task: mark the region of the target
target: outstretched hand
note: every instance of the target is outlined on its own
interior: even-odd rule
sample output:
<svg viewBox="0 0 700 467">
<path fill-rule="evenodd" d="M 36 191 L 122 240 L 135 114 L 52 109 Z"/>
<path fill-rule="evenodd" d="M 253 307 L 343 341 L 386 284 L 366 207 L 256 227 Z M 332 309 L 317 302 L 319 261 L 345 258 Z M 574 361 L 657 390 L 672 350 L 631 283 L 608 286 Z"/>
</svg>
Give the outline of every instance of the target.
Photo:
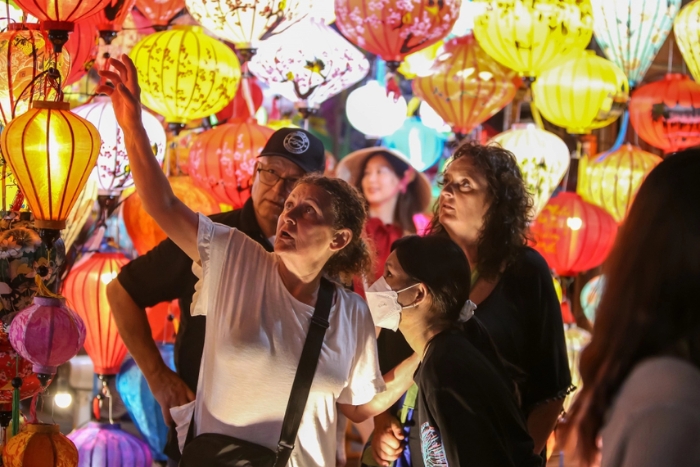
<svg viewBox="0 0 700 467">
<path fill-rule="evenodd" d="M 132 60 L 125 53 L 121 57 L 121 61 L 114 58 L 109 58 L 108 63 L 115 71 L 108 69 L 99 71 L 99 75 L 112 83 L 114 87 L 104 84 L 100 85 L 97 89 L 97 93 L 102 93 L 107 95 L 111 98 L 117 121 L 121 127 L 125 130 L 134 124 L 141 124 L 140 88 L 138 82 L 137 70 Z"/>
</svg>

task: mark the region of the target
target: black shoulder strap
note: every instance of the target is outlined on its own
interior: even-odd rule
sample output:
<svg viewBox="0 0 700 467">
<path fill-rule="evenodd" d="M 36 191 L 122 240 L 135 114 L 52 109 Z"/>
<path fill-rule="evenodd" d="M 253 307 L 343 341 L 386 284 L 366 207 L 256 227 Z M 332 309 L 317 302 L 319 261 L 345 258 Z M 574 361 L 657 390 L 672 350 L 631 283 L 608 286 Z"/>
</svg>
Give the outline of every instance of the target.
<svg viewBox="0 0 700 467">
<path fill-rule="evenodd" d="M 319 359 L 326 331 L 329 326 L 328 321 L 335 287 L 331 281 L 322 278 L 314 312 L 299 362 L 283 422 L 281 435 L 279 440 L 275 467 L 285 467 L 291 455 L 308 397 Z"/>
</svg>

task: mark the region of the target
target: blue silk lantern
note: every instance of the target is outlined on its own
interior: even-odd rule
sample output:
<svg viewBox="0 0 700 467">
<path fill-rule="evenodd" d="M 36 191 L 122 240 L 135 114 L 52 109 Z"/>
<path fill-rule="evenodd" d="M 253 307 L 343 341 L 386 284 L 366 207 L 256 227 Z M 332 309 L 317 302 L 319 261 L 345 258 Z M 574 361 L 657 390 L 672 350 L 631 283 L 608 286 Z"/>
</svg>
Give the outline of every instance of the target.
<svg viewBox="0 0 700 467">
<path fill-rule="evenodd" d="M 401 128 L 389 136 L 385 137 L 382 141 L 382 145 L 391 149 L 395 149 L 404 154 L 408 157 L 414 169 L 419 171 L 423 171 L 433 166 L 439 159 L 443 152 L 446 140 L 445 136 L 436 130 L 425 126 L 418 117 L 411 117 L 406 119 Z"/>
<path fill-rule="evenodd" d="M 591 279 L 582 289 L 580 298 L 582 307 L 585 315 L 592 324 L 595 319 L 595 314 L 604 290 L 605 284 L 605 280 L 604 276 L 600 275 Z"/>
<path fill-rule="evenodd" d="M 163 419 L 161 408 L 151 392 L 143 374 L 132 357 L 128 357 L 122 365 L 116 379 L 116 387 L 132 420 L 148 445 L 154 460 L 164 461 L 168 459 L 163 452 L 167 440 L 168 428 Z M 163 359 L 168 367 L 174 370 L 174 344 L 158 344 L 159 350 Z"/>
</svg>

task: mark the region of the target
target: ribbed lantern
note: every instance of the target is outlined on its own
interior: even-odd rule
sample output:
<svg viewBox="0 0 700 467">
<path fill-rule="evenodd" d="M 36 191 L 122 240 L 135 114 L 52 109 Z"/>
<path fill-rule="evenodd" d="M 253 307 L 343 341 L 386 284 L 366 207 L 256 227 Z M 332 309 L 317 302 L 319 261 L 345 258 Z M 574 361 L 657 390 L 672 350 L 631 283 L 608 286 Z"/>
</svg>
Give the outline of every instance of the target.
<svg viewBox="0 0 700 467">
<path fill-rule="evenodd" d="M 396 70 L 404 57 L 429 46 L 446 37 L 458 18 L 462 0 L 446 0 L 438 2 L 390 0 L 378 2 L 371 0 L 336 0 L 336 24 L 341 33 L 354 44 L 386 60 L 390 69 Z"/>
<path fill-rule="evenodd" d="M 91 18 L 96 22 L 99 33 L 105 43 L 110 44 L 117 34 L 121 30 L 127 16 L 135 4 L 135 0 L 109 0 L 106 6 Z"/>
<path fill-rule="evenodd" d="M 562 192 L 551 199 L 531 226 L 534 248 L 543 255 L 551 269 L 561 276 L 572 276 L 601 265 L 613 247 L 618 225 L 611 215 L 601 208 L 584 201 L 576 193 Z"/>
<path fill-rule="evenodd" d="M 349 42 L 318 18 L 310 18 L 297 23 L 284 32 L 264 42 L 249 63 L 249 69 L 256 77 L 269 86 L 272 92 L 283 96 L 292 101 L 300 111 L 305 116 L 319 108 L 321 103 L 358 82 L 366 76 L 369 70 L 369 63 L 363 54 Z"/>
<path fill-rule="evenodd" d="M 557 66 L 544 71 L 532 85 L 533 98 L 542 115 L 550 122 L 562 127 L 572 134 L 587 134 L 593 130 L 607 126 L 616 120 L 623 112 L 628 99 L 629 87 L 626 76 L 618 66 L 608 60 L 598 56 L 592 51 L 585 51 Z"/>
<path fill-rule="evenodd" d="M 148 19 L 156 30 L 161 31 L 167 27 L 175 16 L 179 14 L 185 7 L 185 0 L 136 0 L 135 5 L 139 12 Z"/>
<path fill-rule="evenodd" d="M 390 135 L 401 128 L 406 118 L 407 104 L 403 96 L 396 97 L 393 92 L 388 93 L 385 87 L 375 80 L 369 80 L 366 84 L 353 90 L 348 96 L 346 103 L 346 113 L 348 120 L 353 127 L 364 134 L 369 138 L 378 138 Z"/>
<path fill-rule="evenodd" d="M 583 199 L 604 209 L 614 217 L 617 222 L 622 222 L 631 206 L 637 191 L 644 180 L 651 170 L 663 160 L 659 156 L 645 151 L 628 143 L 612 153 L 606 155 L 603 160 L 599 160 L 600 155 L 594 156 L 585 155 L 579 162 L 577 191 Z"/>
<path fill-rule="evenodd" d="M 123 131 L 117 122 L 111 98 L 98 97 L 91 103 L 74 109 L 74 113 L 84 118 L 93 124 L 98 130 L 102 140 L 99 155 L 95 169 L 95 174 L 100 186 L 99 194 L 113 196 L 117 195 L 124 189 L 134 185 L 129 165 Z M 155 157 L 161 165 L 165 157 L 166 145 L 166 135 L 160 120 L 142 109 L 141 119 L 151 145 Z"/>
<path fill-rule="evenodd" d="M 630 121 L 637 134 L 647 143 L 662 150 L 666 153 L 671 153 L 700 144 L 700 84 L 681 74 L 667 74 L 664 78 L 645 85 L 634 91 L 629 105 Z"/>
<path fill-rule="evenodd" d="M 569 56 L 586 48 L 592 36 L 593 30 L 593 21 L 590 0 L 473 0 L 477 4 L 483 4 L 474 20 L 474 35 L 484 51 L 501 64 L 527 77 L 539 76 L 543 71 L 561 62 Z"/>
<path fill-rule="evenodd" d="M 241 75 L 240 65 L 233 51 L 226 45 L 204 34 L 202 27 L 190 26 L 175 26 L 172 30 L 160 32 L 147 36 L 134 46 L 129 54 L 137 67 L 142 101 L 150 109 L 164 116 L 167 122 L 182 125 L 191 120 L 207 117 L 223 109 L 235 95 Z"/>
<path fill-rule="evenodd" d="M 8 467 L 78 467 L 79 458 L 77 449 L 73 442 L 61 433 L 59 425 L 54 424 L 28 423 L 23 425 L 20 432 L 9 440 L 3 449 L 3 466 Z"/>
<path fill-rule="evenodd" d="M 64 47 L 70 58 L 70 71 L 62 85 L 68 86 L 78 81 L 89 72 L 94 65 L 98 52 L 99 34 L 95 17 L 91 17 L 76 23 L 74 29 Z"/>
<path fill-rule="evenodd" d="M 593 25 L 596 40 L 606 57 L 621 68 L 628 78 L 630 86 L 634 87 L 641 82 L 656 55 L 666 39 L 681 5 L 681 0 L 591 0 L 594 21 Z"/>
<path fill-rule="evenodd" d="M 106 291 L 107 285 L 116 278 L 120 270 L 129 260 L 124 254 L 116 252 L 112 253 L 97 252 L 85 256 L 73 266 L 64 283 L 64 297 L 73 305 L 76 312 L 84 321 L 87 331 L 87 337 L 84 344 L 85 349 L 92 360 L 97 374 L 103 376 L 116 375 L 125 357 L 127 350 L 115 324 L 107 298 Z"/>
<path fill-rule="evenodd" d="M 36 219 L 35 224 L 42 229 L 59 230 L 65 228 L 66 220 L 81 192 L 96 162 L 99 151 L 100 139 L 98 131 L 91 123 L 68 110 L 69 103 L 36 101 L 28 112 L 16 118 L 5 128 L 0 137 L 3 153 Z"/>
<path fill-rule="evenodd" d="M 674 22 L 674 35 L 678 46 L 691 74 L 696 81 L 700 80 L 700 2 L 695 0 L 690 2 L 680 10 Z"/>
<path fill-rule="evenodd" d="M 439 55 L 427 75 L 418 77 L 413 80 L 413 92 L 428 104 L 452 129 L 456 134 L 463 136 L 495 114 L 513 100 L 520 82 L 515 72 L 499 64 L 484 52 L 471 34 L 463 37 L 452 39 L 445 44 L 443 52 Z"/>
<path fill-rule="evenodd" d="M 85 427 L 75 430 L 67 436 L 76 446 L 81 460 L 80 467 L 151 467 L 153 461 L 148 445 L 136 437 L 122 430 L 119 424 L 110 424 L 94 422 L 90 422 Z"/>
<path fill-rule="evenodd" d="M 515 155 L 528 191 L 532 194 L 534 202 L 532 212 L 533 219 L 537 217 L 542 210 L 561 181 L 569 167 L 570 161 L 570 151 L 562 139 L 550 132 L 538 128 L 533 124 L 515 124 L 511 129 L 492 138 L 488 143 L 494 143 L 510 151 Z"/>
</svg>

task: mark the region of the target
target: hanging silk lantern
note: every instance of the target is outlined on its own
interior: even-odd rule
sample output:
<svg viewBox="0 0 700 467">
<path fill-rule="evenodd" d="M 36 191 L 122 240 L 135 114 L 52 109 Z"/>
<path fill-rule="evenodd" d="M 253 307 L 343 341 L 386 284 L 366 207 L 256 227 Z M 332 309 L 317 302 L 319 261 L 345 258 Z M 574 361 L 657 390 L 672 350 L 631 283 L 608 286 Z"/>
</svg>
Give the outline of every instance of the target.
<svg viewBox="0 0 700 467">
<path fill-rule="evenodd" d="M 64 52 L 55 56 L 45 34 L 38 30 L 38 24 L 28 24 L 17 23 L 8 25 L 8 30 L 0 34 L 0 106 L 1 123 L 6 126 L 13 118 L 24 113 L 31 107 L 31 103 L 36 100 L 53 100 L 56 96 L 56 90 L 48 85 L 46 76 L 37 78 L 41 73 L 53 68 L 57 69 L 62 78 L 66 77 L 69 71 L 70 59 L 69 55 Z"/>
<path fill-rule="evenodd" d="M 533 98 L 540 112 L 549 122 L 564 128 L 571 134 L 588 134 L 594 129 L 605 127 L 615 121 L 623 112 L 628 99 L 629 87 L 627 79 L 620 68 L 608 60 L 598 56 L 592 51 L 585 51 L 555 67 L 549 69 L 542 73 L 532 86 Z"/>
<path fill-rule="evenodd" d="M 174 343 L 179 326 L 181 313 L 177 299 L 171 302 L 163 302 L 152 307 L 146 308 L 146 312 L 151 331 L 152 336 L 155 342 L 165 344 Z"/>
<path fill-rule="evenodd" d="M 679 74 L 668 74 L 662 79 L 645 85 L 634 91 L 629 105 L 630 121 L 637 134 L 647 143 L 662 150 L 667 154 L 687 148 L 696 146 L 700 144 L 700 85 L 685 75 Z"/>
<path fill-rule="evenodd" d="M 70 36 L 64 47 L 70 59 L 70 71 L 63 83 L 64 88 L 78 81 L 87 74 L 94 65 L 98 54 L 99 33 L 94 16 L 76 23 L 73 32 Z"/>
<path fill-rule="evenodd" d="M 423 101 L 419 107 L 419 113 L 422 123 L 426 126 L 434 129 L 444 134 L 448 134 L 452 132 L 451 128 L 444 120 L 427 102 Z"/>
<path fill-rule="evenodd" d="M 62 239 L 66 250 L 69 250 L 76 240 L 90 217 L 92 213 L 94 205 L 98 195 L 98 184 L 95 176 L 90 176 L 85 186 L 81 192 L 66 221 L 66 227 L 62 232 Z"/>
<path fill-rule="evenodd" d="M 238 91 L 230 103 L 226 107 L 216 114 L 217 121 L 225 123 L 244 122 L 255 118 L 255 114 L 262 105 L 264 98 L 263 92 L 257 81 L 253 76 L 246 78 L 245 76 L 240 82 Z M 249 94 L 250 102 L 252 105 L 253 114 L 251 116 L 251 110 L 245 96 L 246 92 Z"/>
<path fill-rule="evenodd" d="M 122 366 L 116 380 L 117 390 L 132 420 L 149 447 L 154 461 L 167 461 L 167 456 L 163 453 L 163 449 L 167 442 L 169 430 L 163 419 L 161 407 L 154 397 L 142 372 L 133 359 L 129 356 Z M 166 364 L 171 370 L 175 371 L 174 356 L 174 346 L 170 344 L 159 344 L 158 348 L 161 356 Z"/>
<path fill-rule="evenodd" d="M 14 388 L 11 383 L 14 378 L 18 377 L 22 379 L 22 385 L 20 388 L 20 400 L 24 400 L 32 397 L 43 389 L 36 374 L 32 372 L 32 368 L 33 364 L 19 355 L 12 347 L 6 333 L 0 329 L 0 411 L 7 412 L 12 410 L 12 405 Z"/>
<path fill-rule="evenodd" d="M 142 100 L 147 107 L 164 116 L 168 123 L 182 125 L 191 120 L 207 117 L 223 109 L 235 95 L 241 75 L 240 65 L 233 51 L 226 45 L 206 35 L 200 27 L 190 26 L 175 26 L 172 30 L 160 32 L 147 36 L 136 45 L 129 54 L 137 68 Z"/>
<path fill-rule="evenodd" d="M 592 324 L 595 320 L 595 314 L 603 294 L 605 283 L 605 278 L 602 274 L 591 279 L 582 289 L 580 297 L 581 305 L 585 315 Z"/>
<path fill-rule="evenodd" d="M 354 128 L 363 133 L 369 138 L 378 138 L 390 135 L 399 129 L 406 118 L 407 104 L 403 96 L 396 98 L 393 93 L 387 94 L 387 90 L 375 80 L 370 80 L 364 85 L 352 91 L 346 101 L 346 114 L 350 123 Z"/>
<path fill-rule="evenodd" d="M 110 253 L 97 252 L 89 253 L 74 265 L 64 282 L 64 295 L 84 322 L 87 330 L 87 337 L 84 344 L 85 349 L 93 362 L 96 373 L 101 376 L 116 375 L 123 361 L 127 351 L 113 318 L 106 294 L 107 285 L 116 278 L 120 270 L 129 260 L 123 253 L 116 252 Z"/>
<path fill-rule="evenodd" d="M 416 95 L 429 104 L 457 135 L 463 136 L 472 131 L 475 127 L 494 115 L 514 99 L 520 82 L 515 73 L 501 65 L 488 56 L 477 43 L 471 34 L 463 37 L 450 40 L 445 44 L 443 52 L 435 61 L 428 76 L 415 78 L 413 82 L 413 90 Z"/>
<path fill-rule="evenodd" d="M 140 197 L 137 192 L 128 197 L 124 203 L 123 210 L 124 224 L 138 254 L 143 255 L 168 237 L 152 218 L 144 211 Z M 219 204 L 213 196 L 203 189 L 194 185 L 190 177 L 182 176 L 180 177 L 171 177 L 169 181 L 175 195 L 179 199 L 192 210 L 208 215 L 220 212 Z"/>
<path fill-rule="evenodd" d="M 501 64 L 527 77 L 539 76 L 542 72 L 586 48 L 592 36 L 593 30 L 593 20 L 590 0 L 474 0 L 475 3 L 484 5 L 474 20 L 474 35 L 484 51 Z"/>
<path fill-rule="evenodd" d="M 674 22 L 674 35 L 678 46 L 691 74 L 696 81 L 700 81 L 700 2 L 696 1 L 691 1 L 680 10 Z"/>
<path fill-rule="evenodd" d="M 81 460 L 80 467 L 151 467 L 153 461 L 148 445 L 136 437 L 122 430 L 119 424 L 113 424 L 90 422 L 85 426 L 70 433 L 68 437 L 76 446 Z"/>
<path fill-rule="evenodd" d="M 78 467 L 78 452 L 74 443 L 61 433 L 59 425 L 55 424 L 29 423 L 23 425 L 20 432 L 9 440 L 3 449 L 3 466 L 8 467 Z"/>
<path fill-rule="evenodd" d="M 90 122 L 98 129 L 102 142 L 95 169 L 96 177 L 100 186 L 99 195 L 117 196 L 123 189 L 133 186 L 133 181 L 126 149 L 123 131 L 117 122 L 111 99 L 106 97 L 98 97 L 91 103 L 77 108 L 72 111 Z M 160 120 L 142 109 L 141 117 L 142 123 L 145 129 L 155 157 L 161 165 L 165 157 L 166 143 L 166 135 Z"/>
<path fill-rule="evenodd" d="M 579 195 L 569 192 L 561 192 L 550 200 L 531 226 L 534 248 L 544 257 L 551 269 L 561 276 L 572 276 L 601 265 L 612 248 L 617 231 L 617 224 L 611 215 L 599 207 L 583 201 Z"/>
<path fill-rule="evenodd" d="M 632 88 L 641 82 L 654 58 L 665 41 L 681 4 L 681 0 L 591 0 L 593 11 L 593 26 L 596 40 L 606 57 L 623 70 L 627 77 Z"/>
<path fill-rule="evenodd" d="M 336 25 L 342 34 L 354 44 L 369 52 L 377 55 L 387 62 L 387 66 L 395 71 L 404 57 L 432 45 L 445 37 L 453 27 L 459 14 L 462 0 L 447 0 L 440 2 L 431 2 L 427 1 L 411 2 L 392 0 L 381 2 L 370 0 L 336 0 Z"/>
<path fill-rule="evenodd" d="M 199 134 L 193 143 L 188 160 L 189 168 L 188 172 L 194 183 L 214 196 L 218 202 L 231 205 L 236 209 L 241 208 L 250 195 L 250 191 L 254 174 L 254 168 L 257 158 L 274 131 L 270 128 L 247 122 L 225 124 Z"/>
<path fill-rule="evenodd" d="M 13 174 L 28 202 L 36 219 L 35 224 L 42 229 L 59 230 L 65 228 L 67 218 L 87 180 L 95 164 L 99 151 L 100 136 L 96 128 L 88 121 L 70 112 L 68 103 L 60 102 L 35 101 L 31 110 L 13 120 L 4 130 L 0 136 L 2 151 L 10 166 Z"/>
<path fill-rule="evenodd" d="M 401 153 L 407 156 L 413 168 L 419 171 L 423 171 L 433 166 L 442 155 L 445 146 L 446 138 L 437 131 L 424 125 L 418 117 L 411 117 L 406 119 L 402 127 L 390 136 L 383 138 L 382 145 L 388 148 L 397 150 Z"/>
<path fill-rule="evenodd" d="M 502 133 L 493 138 L 488 142 L 497 144 L 513 153 L 516 158 L 528 191 L 533 195 L 532 219 L 536 218 L 545 206 L 567 171 L 570 163 L 570 151 L 562 139 L 550 132 L 538 128 L 533 124 L 514 124 L 511 130 Z"/>
<path fill-rule="evenodd" d="M 125 18 L 122 29 L 111 42 L 108 44 L 103 41 L 99 43 L 97 56 L 94 67 L 99 71 L 108 67 L 107 62 L 110 57 L 114 57 L 118 59 L 124 54 L 128 55 L 137 43 L 154 31 L 149 28 L 145 28 L 137 23 L 138 12 L 132 10 Z"/>
<path fill-rule="evenodd" d="M 612 215 L 617 222 L 622 222 L 630 208 L 637 191 L 644 180 L 651 170 L 663 160 L 656 155 L 645 151 L 628 143 L 612 153 L 606 155 L 603 160 L 599 160 L 600 155 L 594 156 L 585 155 L 579 162 L 577 192 L 586 201 L 602 208 Z"/>
<path fill-rule="evenodd" d="M 185 0 L 136 0 L 135 5 L 139 12 L 145 16 L 151 22 L 153 27 L 158 31 L 165 30 L 172 20 L 185 9 Z"/>
<path fill-rule="evenodd" d="M 427 76 L 430 74 L 432 65 L 444 46 L 444 42 L 441 40 L 434 44 L 417 52 L 415 52 L 405 57 L 398 69 L 398 72 L 402 74 L 407 79 L 413 79 L 419 76 Z M 464 1 L 462 5 L 471 3 L 470 2 Z"/>
<path fill-rule="evenodd" d="M 256 77 L 269 86 L 272 92 L 293 101 L 304 117 L 317 110 L 324 101 L 358 82 L 366 76 L 369 70 L 369 63 L 363 54 L 319 18 L 311 18 L 299 22 L 280 34 L 264 42 L 249 63 L 249 69 Z"/>
<path fill-rule="evenodd" d="M 117 34 L 121 30 L 127 16 L 130 12 L 135 4 L 135 0 L 109 0 L 106 6 L 95 14 L 92 18 L 97 24 L 100 36 L 106 44 L 110 44 Z"/>
</svg>

